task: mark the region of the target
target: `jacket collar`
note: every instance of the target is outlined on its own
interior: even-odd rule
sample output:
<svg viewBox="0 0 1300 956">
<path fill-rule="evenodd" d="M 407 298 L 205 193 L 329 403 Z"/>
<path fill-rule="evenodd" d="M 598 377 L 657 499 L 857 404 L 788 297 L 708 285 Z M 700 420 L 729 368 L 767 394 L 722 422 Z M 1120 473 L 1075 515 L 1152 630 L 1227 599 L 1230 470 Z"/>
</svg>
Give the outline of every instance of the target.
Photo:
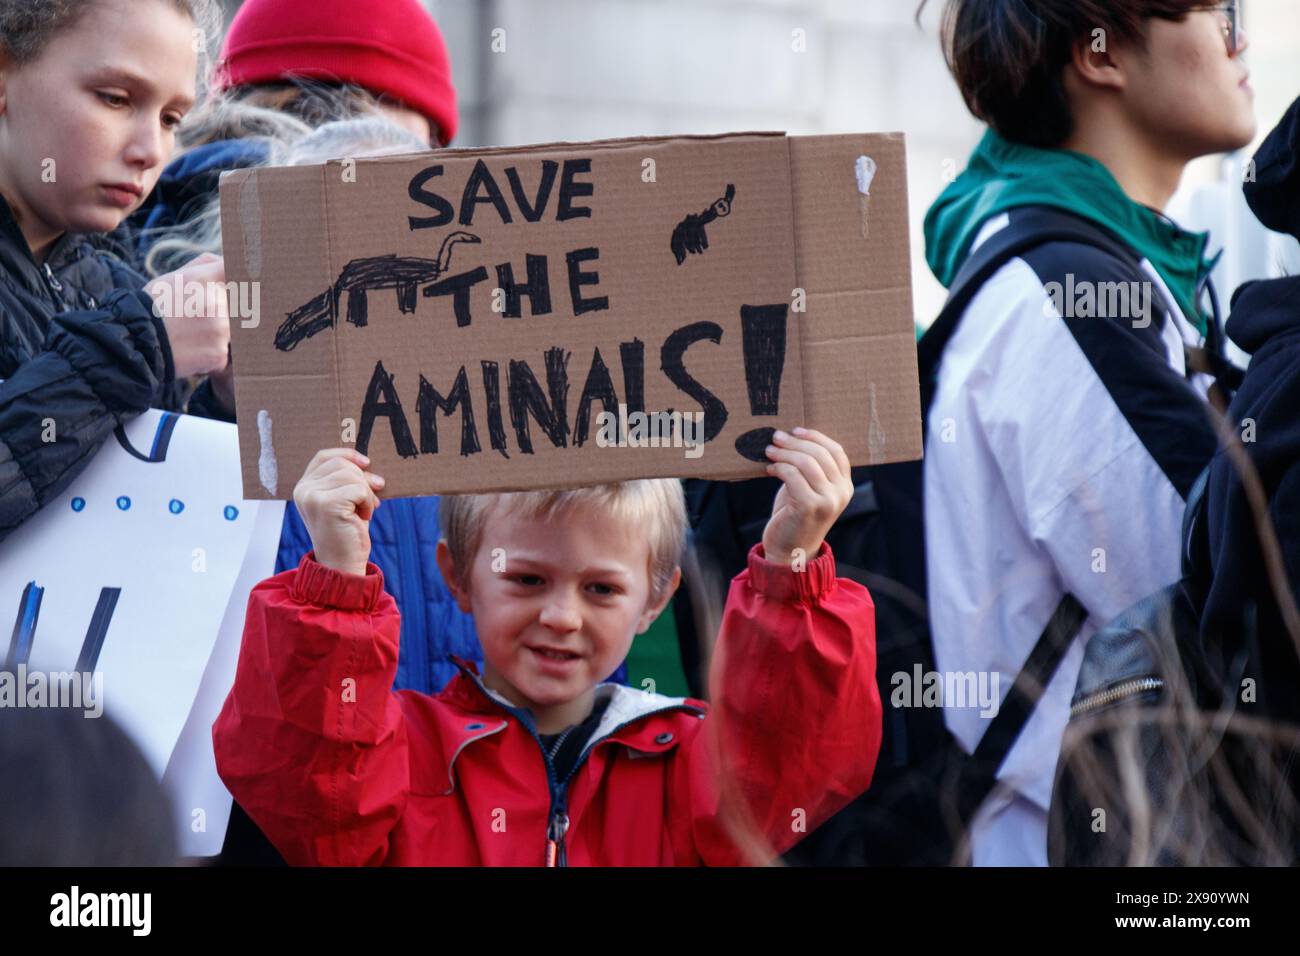
<svg viewBox="0 0 1300 956">
<path fill-rule="evenodd" d="M 1012 142 L 989 129 L 972 154 L 965 171 L 947 187 L 925 215 L 926 261 L 944 286 L 950 286 L 968 256 L 973 241 L 988 220 L 1009 210 L 1031 206 L 1045 206 L 1060 209 L 1104 227 L 1149 262 L 1165 283 L 1186 319 L 1204 335 L 1207 322 L 1200 308 L 1202 285 L 1215 264 L 1205 258 L 1209 234 L 1186 231 L 1159 211 L 1137 203 L 1126 194 L 1109 169 L 1094 157 L 1064 149 L 1045 149 Z"/>
<path fill-rule="evenodd" d="M 14 277 L 32 292 L 48 298 L 51 294 L 46 284 L 41 266 L 35 259 L 7 200 L 0 196 L 0 266 L 9 276 Z M 52 246 L 45 260 L 50 269 L 56 272 L 75 258 L 83 238 L 66 232 Z"/>
<path fill-rule="evenodd" d="M 604 713 L 585 750 L 620 731 L 616 739 L 635 747 L 642 736 L 648 736 L 645 726 L 633 729 L 629 727 L 655 714 L 681 711 L 703 718 L 705 709 L 687 698 L 672 697 L 635 689 L 612 682 L 605 682 L 596 687 L 597 698 L 608 702 Z M 484 703 L 483 698 L 519 719 L 530 731 L 535 732 L 532 714 L 526 709 L 517 707 L 484 684 L 474 664 L 454 655 L 447 655 L 458 668 L 465 683 L 451 689 L 466 705 L 475 697 L 470 689 L 475 687 L 481 695 L 475 703 Z M 656 734 L 652 750 L 664 749 L 677 742 L 672 735 Z M 627 728 L 629 733 L 620 733 Z"/>
</svg>

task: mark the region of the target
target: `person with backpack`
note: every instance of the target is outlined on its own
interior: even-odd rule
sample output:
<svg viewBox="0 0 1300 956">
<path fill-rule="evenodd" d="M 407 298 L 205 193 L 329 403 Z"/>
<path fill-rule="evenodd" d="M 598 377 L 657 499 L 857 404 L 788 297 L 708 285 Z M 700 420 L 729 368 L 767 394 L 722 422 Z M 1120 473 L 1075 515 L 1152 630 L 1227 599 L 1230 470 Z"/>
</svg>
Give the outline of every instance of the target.
<svg viewBox="0 0 1300 956">
<path fill-rule="evenodd" d="M 926 423 L 924 510 L 929 617 L 938 672 L 987 675 L 1004 691 L 1026 689 L 1032 702 L 1016 734 L 1001 733 L 999 754 L 980 743 L 998 720 L 977 707 L 945 704 L 944 719 L 963 749 L 994 763 L 998 783 L 970 821 L 969 850 L 974 865 L 1046 865 L 1047 812 L 1058 753 L 1085 641 L 1096 627 L 1180 576 L 1181 523 L 1187 494 L 1217 446 L 1205 399 L 1209 370 L 1219 367 L 1219 331 L 1202 310 L 1208 235 L 1185 232 L 1162 213 L 1191 159 L 1246 146 L 1255 130 L 1238 5 L 1169 0 L 948 0 L 945 23 L 946 58 L 970 111 L 990 126 L 964 171 L 929 209 L 925 223 L 927 262 L 948 287 L 999 246 L 1015 253 L 989 264 L 959 316 L 930 330 L 920 346 L 936 377 Z M 1050 626 L 1073 616 L 1069 629 Z"/>
<path fill-rule="evenodd" d="M 203 315 L 184 315 L 179 300 L 164 313 L 145 291 L 145 283 L 107 236 L 151 191 L 171 153 L 177 127 L 197 98 L 198 54 L 194 38 L 218 12 L 209 0 L 156 0 L 130 4 L 122 0 L 0 1 L 0 540 L 64 491 L 118 426 L 152 407 L 177 408 L 183 402 L 186 376 L 221 371 L 227 364 L 229 325 L 224 296 L 208 296 Z M 161 280 L 165 287 L 225 282 L 221 263 L 211 257 L 190 263 Z"/>
</svg>

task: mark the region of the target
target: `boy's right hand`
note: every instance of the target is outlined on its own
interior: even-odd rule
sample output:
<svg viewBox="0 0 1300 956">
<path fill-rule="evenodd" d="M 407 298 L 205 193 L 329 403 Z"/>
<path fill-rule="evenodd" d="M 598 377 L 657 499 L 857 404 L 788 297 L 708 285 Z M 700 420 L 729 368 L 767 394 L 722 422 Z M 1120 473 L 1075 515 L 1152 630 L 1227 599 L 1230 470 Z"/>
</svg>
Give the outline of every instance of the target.
<svg viewBox="0 0 1300 956">
<path fill-rule="evenodd" d="M 156 278 L 145 286 L 145 291 L 154 301 L 155 312 L 163 321 L 171 349 L 176 378 L 180 379 L 199 374 L 219 372 L 227 367 L 231 339 L 228 301 L 225 290 L 224 258 L 205 252 L 179 269 Z M 196 283 L 202 291 L 204 307 L 202 315 L 185 315 L 185 306 Z"/>
<path fill-rule="evenodd" d="M 345 573 L 365 575 L 370 551 L 369 521 L 380 502 L 376 492 L 384 487 L 385 479 L 365 470 L 370 464 L 368 457 L 348 448 L 320 450 L 312 460 L 294 490 L 294 501 L 308 530 L 318 563 Z"/>
</svg>

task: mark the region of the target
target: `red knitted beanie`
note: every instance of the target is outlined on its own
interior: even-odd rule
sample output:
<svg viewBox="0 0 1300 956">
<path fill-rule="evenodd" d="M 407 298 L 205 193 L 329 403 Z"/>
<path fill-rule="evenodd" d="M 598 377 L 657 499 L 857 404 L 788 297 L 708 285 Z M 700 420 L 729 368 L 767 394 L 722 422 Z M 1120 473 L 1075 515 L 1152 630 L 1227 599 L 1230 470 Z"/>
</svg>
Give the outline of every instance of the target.
<svg viewBox="0 0 1300 956">
<path fill-rule="evenodd" d="M 437 128 L 442 145 L 449 144 L 457 128 L 457 108 L 449 58 L 441 32 L 418 0 L 250 0 L 246 0 L 238 11 L 224 41 L 215 77 L 219 89 L 280 81 L 296 76 L 353 84 L 376 94 L 384 94 L 428 118 Z"/>
</svg>

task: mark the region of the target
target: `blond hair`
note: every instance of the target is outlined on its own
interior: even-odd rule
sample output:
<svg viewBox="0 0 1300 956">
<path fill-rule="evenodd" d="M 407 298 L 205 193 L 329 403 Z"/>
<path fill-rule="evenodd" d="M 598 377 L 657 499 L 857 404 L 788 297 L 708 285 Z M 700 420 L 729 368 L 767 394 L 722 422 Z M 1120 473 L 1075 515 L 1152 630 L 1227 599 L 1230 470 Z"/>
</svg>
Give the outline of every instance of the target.
<svg viewBox="0 0 1300 956">
<path fill-rule="evenodd" d="M 455 566 L 467 570 L 478 550 L 488 517 L 498 503 L 507 512 L 530 518 L 549 520 L 569 517 L 582 508 L 595 508 L 633 528 L 643 529 L 649 540 L 651 596 L 657 601 L 671 584 L 674 571 L 678 568 L 686 545 L 687 521 L 684 495 L 680 482 L 672 479 L 641 479 L 584 488 L 513 493 L 446 496 L 440 502 L 440 527 Z"/>
</svg>

